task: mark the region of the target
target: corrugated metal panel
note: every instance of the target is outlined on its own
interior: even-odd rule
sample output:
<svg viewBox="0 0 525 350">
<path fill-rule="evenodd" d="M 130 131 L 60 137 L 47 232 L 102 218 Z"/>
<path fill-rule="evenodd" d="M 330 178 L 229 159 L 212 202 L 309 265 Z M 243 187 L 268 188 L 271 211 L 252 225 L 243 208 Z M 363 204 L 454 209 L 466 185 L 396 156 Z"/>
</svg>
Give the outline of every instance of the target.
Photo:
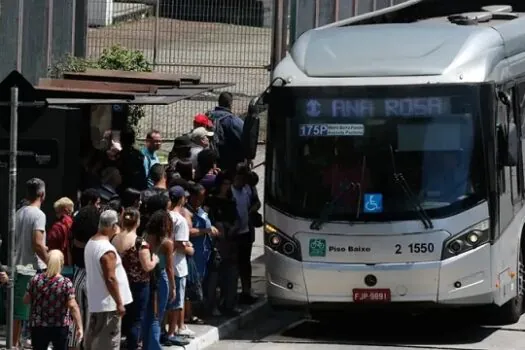
<svg viewBox="0 0 525 350">
<path fill-rule="evenodd" d="M 94 90 L 100 90 L 117 91 L 141 93 L 155 94 L 158 90 L 158 86 L 141 84 L 120 83 L 96 81 L 73 80 L 65 79 L 48 79 L 44 78 L 39 80 L 39 86 L 44 87 L 51 87 L 67 89 L 70 88 L 74 88 Z"/>
<path fill-rule="evenodd" d="M 177 86 L 185 83 L 200 84 L 200 76 L 188 76 L 155 72 L 133 72 L 110 70 L 89 69 L 85 72 L 78 73 L 68 72 L 64 73 L 64 79 L 88 80 L 95 81 L 118 82 L 134 83 L 158 85 L 166 85 Z"/>
<path fill-rule="evenodd" d="M 18 6 L 14 6 L 16 2 L 12 0 L 0 0 L 0 5 L 1 9 L 0 16 L 0 48 L 1 46 L 0 55 L 0 80 L 2 80 L 13 70 L 17 68 L 17 39 L 18 27 L 17 23 L 18 11 Z"/>
</svg>

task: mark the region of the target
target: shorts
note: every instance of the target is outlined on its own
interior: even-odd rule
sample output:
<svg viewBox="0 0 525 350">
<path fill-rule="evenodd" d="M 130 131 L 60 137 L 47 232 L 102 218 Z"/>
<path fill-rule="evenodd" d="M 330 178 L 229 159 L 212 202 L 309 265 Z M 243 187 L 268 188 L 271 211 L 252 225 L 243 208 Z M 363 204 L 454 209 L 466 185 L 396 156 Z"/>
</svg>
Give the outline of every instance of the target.
<svg viewBox="0 0 525 350">
<path fill-rule="evenodd" d="M 176 297 L 175 298 L 173 302 L 168 303 L 167 310 L 173 311 L 174 310 L 180 310 L 184 308 L 185 297 L 186 281 L 186 276 L 184 277 L 179 277 L 175 276 Z"/>
</svg>

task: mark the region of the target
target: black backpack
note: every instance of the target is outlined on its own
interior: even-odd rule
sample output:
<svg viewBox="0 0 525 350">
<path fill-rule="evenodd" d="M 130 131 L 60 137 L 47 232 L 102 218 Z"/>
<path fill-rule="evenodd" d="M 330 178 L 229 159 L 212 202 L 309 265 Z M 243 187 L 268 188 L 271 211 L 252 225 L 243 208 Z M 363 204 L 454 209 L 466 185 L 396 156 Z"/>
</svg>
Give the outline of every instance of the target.
<svg viewBox="0 0 525 350">
<path fill-rule="evenodd" d="M 256 155 L 259 135 L 260 125 L 260 119 L 258 113 L 249 113 L 244 120 L 243 129 L 241 139 L 242 148 L 244 153 L 244 158 L 249 160 L 253 160 Z"/>
<path fill-rule="evenodd" d="M 224 129 L 222 123 L 222 122 L 226 116 L 223 116 L 213 120 L 214 133 L 212 142 L 211 143 L 211 148 L 214 149 L 218 157 L 220 157 L 220 148 L 226 144 L 226 139 Z"/>
</svg>

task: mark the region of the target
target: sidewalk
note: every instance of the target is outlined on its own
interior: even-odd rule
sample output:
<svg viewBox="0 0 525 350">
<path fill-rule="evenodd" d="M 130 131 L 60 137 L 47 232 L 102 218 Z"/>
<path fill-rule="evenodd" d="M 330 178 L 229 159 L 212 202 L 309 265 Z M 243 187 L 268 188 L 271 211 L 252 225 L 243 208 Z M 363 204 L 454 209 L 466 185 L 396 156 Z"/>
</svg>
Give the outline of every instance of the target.
<svg viewBox="0 0 525 350">
<path fill-rule="evenodd" d="M 265 294 L 265 270 L 262 256 L 261 256 L 252 261 L 253 270 L 252 287 L 255 293 L 260 296 L 260 300 L 252 306 L 241 306 L 242 312 L 239 316 L 232 318 L 219 317 L 206 319 L 206 325 L 188 325 L 196 333 L 196 337 L 192 340 L 190 344 L 185 346 L 184 350 L 201 350 L 226 337 L 230 336 L 245 325 L 256 319 L 263 317 L 268 311 Z M 0 328 L 0 349 L 5 349 L 6 343 L 6 330 L 3 324 Z M 163 347 L 163 349 L 181 349 L 184 347 L 175 346 Z"/>
<path fill-rule="evenodd" d="M 190 329 L 196 332 L 196 338 L 189 344 L 184 347 L 185 350 L 201 350 L 211 345 L 220 340 L 230 336 L 247 324 L 259 318 L 262 318 L 268 311 L 265 293 L 265 270 L 263 260 L 263 255 L 252 261 L 253 272 L 252 273 L 252 287 L 255 293 L 260 296 L 260 300 L 252 306 L 240 306 L 243 311 L 240 315 L 234 318 L 229 318 L 221 317 L 206 319 L 207 325 L 189 325 Z M 163 347 L 163 349 L 180 349 L 183 347 L 177 346 Z"/>
</svg>

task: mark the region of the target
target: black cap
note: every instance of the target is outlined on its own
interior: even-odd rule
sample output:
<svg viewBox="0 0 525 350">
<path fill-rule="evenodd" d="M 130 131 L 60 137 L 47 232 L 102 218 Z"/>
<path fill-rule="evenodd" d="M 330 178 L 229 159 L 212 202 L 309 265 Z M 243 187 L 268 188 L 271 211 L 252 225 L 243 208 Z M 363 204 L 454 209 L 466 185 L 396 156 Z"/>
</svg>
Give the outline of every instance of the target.
<svg viewBox="0 0 525 350">
<path fill-rule="evenodd" d="M 175 138 L 173 146 L 174 149 L 181 148 L 191 147 L 192 143 L 190 137 L 187 135 L 183 135 L 176 138 Z"/>
</svg>

